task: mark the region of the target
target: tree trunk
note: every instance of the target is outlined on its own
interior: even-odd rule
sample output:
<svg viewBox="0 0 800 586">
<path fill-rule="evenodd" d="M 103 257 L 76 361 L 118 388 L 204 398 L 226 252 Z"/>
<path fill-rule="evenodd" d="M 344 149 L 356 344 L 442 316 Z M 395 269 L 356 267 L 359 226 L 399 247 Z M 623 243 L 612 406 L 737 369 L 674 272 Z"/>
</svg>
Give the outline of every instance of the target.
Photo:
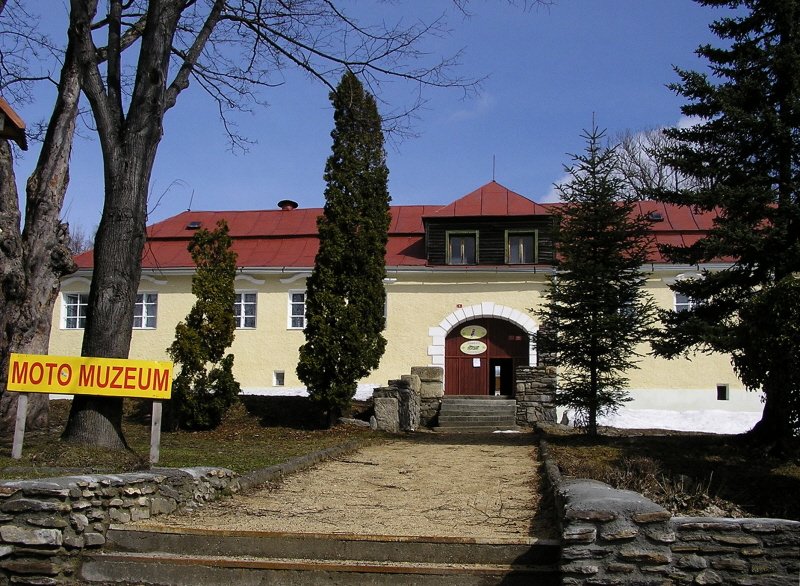
<svg viewBox="0 0 800 586">
<path fill-rule="evenodd" d="M 762 387 L 765 395 L 765 401 L 761 419 L 749 434 L 758 442 L 770 447 L 778 456 L 784 454 L 793 436 L 787 395 L 790 391 L 790 381 L 781 380 L 781 376 L 776 376 Z"/>
<path fill-rule="evenodd" d="M 107 165 L 107 185 L 106 202 L 95 240 L 93 277 L 88 300 L 88 312 L 81 355 L 110 358 L 128 358 L 132 333 L 133 313 L 141 272 L 141 256 L 145 244 L 147 188 L 154 158 L 145 144 L 136 141 L 133 147 L 122 146 L 112 160 L 122 162 L 116 165 Z M 73 402 L 67 425 L 62 435 L 63 440 L 72 443 L 97 445 L 114 449 L 128 449 L 121 426 L 123 401 L 117 398 L 77 396 Z M 155 153 L 155 145 L 148 147 Z"/>
<path fill-rule="evenodd" d="M 68 225 L 61 222 L 60 216 L 68 181 L 68 167 L 80 94 L 78 71 L 73 51 L 68 49 L 62 69 L 57 98 L 35 170 L 27 182 L 24 230 L 20 234 L 20 214 L 11 151 L 7 141 L 0 140 L 0 307 L 4 308 L 0 314 L 0 423 L 4 432 L 10 430 L 16 413 L 17 393 L 5 393 L 10 352 L 46 354 L 48 350 L 53 308 L 60 286 L 61 277 L 73 273 L 76 268 L 68 247 Z M 27 427 L 31 429 L 46 427 L 48 422 L 48 394 L 36 393 L 29 397 Z"/>
</svg>

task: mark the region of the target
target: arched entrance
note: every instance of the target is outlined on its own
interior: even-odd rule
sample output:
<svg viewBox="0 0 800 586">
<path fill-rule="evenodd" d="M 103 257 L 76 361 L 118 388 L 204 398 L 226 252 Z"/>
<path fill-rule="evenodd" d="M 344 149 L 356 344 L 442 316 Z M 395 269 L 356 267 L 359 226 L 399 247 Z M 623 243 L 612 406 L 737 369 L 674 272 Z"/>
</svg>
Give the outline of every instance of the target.
<svg viewBox="0 0 800 586">
<path fill-rule="evenodd" d="M 504 319 L 484 317 L 463 322 L 451 330 L 445 338 L 445 395 L 497 395 L 514 396 L 515 374 L 517 366 L 529 365 L 530 356 L 530 335 L 519 326 Z"/>
</svg>

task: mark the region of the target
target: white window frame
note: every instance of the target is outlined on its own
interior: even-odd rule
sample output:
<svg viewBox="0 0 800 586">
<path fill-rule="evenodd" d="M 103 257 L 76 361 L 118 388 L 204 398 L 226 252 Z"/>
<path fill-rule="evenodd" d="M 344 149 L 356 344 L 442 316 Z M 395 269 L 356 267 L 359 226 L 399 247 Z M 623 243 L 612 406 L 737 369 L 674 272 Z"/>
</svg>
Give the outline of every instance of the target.
<svg viewBox="0 0 800 586">
<path fill-rule="evenodd" d="M 152 330 L 157 328 L 158 298 L 158 293 L 150 291 L 146 291 L 137 293 L 136 301 L 134 309 L 133 324 L 133 329 L 138 330 Z M 146 323 L 152 318 L 152 325 Z M 147 298 L 152 295 L 152 300 Z"/>
<path fill-rule="evenodd" d="M 307 299 L 305 289 L 292 289 L 288 291 L 287 300 L 287 329 L 296 330 L 303 330 L 306 324 L 305 311 L 305 307 Z M 293 307 L 300 304 L 292 299 L 295 294 L 302 294 L 303 298 L 302 307 L 303 305 L 302 326 L 293 325 L 293 318 L 297 318 L 302 316 L 293 314 Z"/>
<path fill-rule="evenodd" d="M 690 297 L 679 293 L 674 291 L 674 309 L 676 312 L 689 311 L 693 309 L 700 304 L 694 299 Z M 679 296 L 684 299 L 679 300 Z"/>
<path fill-rule="evenodd" d="M 257 292 L 253 290 L 236 290 L 234 304 L 234 317 L 236 329 L 255 329 L 257 325 L 258 297 Z M 253 305 L 253 312 L 252 316 L 246 314 L 245 309 L 248 305 Z M 253 302 L 246 301 L 244 297 L 249 295 L 253 295 Z M 246 320 L 252 317 L 252 325 L 247 325 Z M 239 308 L 238 314 L 237 307 Z"/>
<path fill-rule="evenodd" d="M 273 373 L 273 386 L 279 387 L 281 386 L 285 386 L 285 371 L 281 370 L 274 370 Z"/>
<path fill-rule="evenodd" d="M 85 327 L 85 323 L 88 311 L 88 293 L 74 292 L 66 293 L 62 292 L 61 328 L 69 330 L 83 330 Z M 73 306 L 77 308 L 77 315 L 68 316 L 68 307 Z M 70 303 L 68 297 L 76 297 L 76 301 Z M 70 325 L 70 320 L 75 320 L 74 325 Z"/>
</svg>

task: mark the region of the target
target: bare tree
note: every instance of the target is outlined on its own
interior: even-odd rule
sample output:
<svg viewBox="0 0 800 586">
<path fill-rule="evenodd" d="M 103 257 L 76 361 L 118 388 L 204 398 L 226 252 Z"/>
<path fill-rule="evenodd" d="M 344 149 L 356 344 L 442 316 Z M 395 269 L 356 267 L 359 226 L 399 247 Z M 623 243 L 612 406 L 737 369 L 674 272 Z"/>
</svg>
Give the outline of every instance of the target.
<svg viewBox="0 0 800 586">
<path fill-rule="evenodd" d="M 614 137 L 611 142 L 615 145 L 618 156 L 617 175 L 626 194 L 641 199 L 651 199 L 656 193 L 668 190 L 695 190 L 698 186 L 696 180 L 688 177 L 663 161 L 662 155 L 675 142 L 665 135 L 662 128 L 653 128 L 638 132 L 626 131 Z"/>
<path fill-rule="evenodd" d="M 12 429 L 9 423 L 16 411 L 16 393 L 5 393 L 10 352 L 47 354 L 53 309 L 62 277 L 72 273 L 76 268 L 72 258 L 68 225 L 60 220 L 60 216 L 69 179 L 68 168 L 76 124 L 80 95 L 80 77 L 74 48 L 71 43 L 61 55 L 63 62 L 57 84 L 57 97 L 48 123 L 35 169 L 27 182 L 24 226 L 21 218 L 13 168 L 13 154 L 6 140 L 0 140 L 0 285 L 0 383 L 0 422 L 5 430 Z M 23 10 L 16 1 L 0 4 L 0 54 L 5 65 L 18 60 L 19 67 L 3 69 L 1 90 L 12 87 L 24 92 L 15 94 L 23 101 L 29 97 L 27 93 L 28 83 L 41 78 L 51 79 L 52 75 L 32 76 L 20 65 L 26 61 L 16 52 L 32 49 L 49 50 L 53 48 L 45 37 L 34 36 L 35 18 Z M 28 425 L 32 427 L 46 426 L 47 420 L 47 394 L 37 394 L 28 401 Z M 130 45 L 134 37 L 128 35 L 120 44 L 120 51 Z M 13 12 L 15 16 L 12 20 L 5 17 Z M 98 49 L 100 60 L 105 50 Z"/>
<path fill-rule="evenodd" d="M 404 28 L 400 25 L 365 26 L 344 12 L 333 0 L 309 0 L 252 2 L 247 0 L 152 0 L 108 0 L 108 14 L 96 20 L 97 0 L 71 0 L 69 39 L 77 54 L 82 88 L 90 103 L 103 153 L 106 199 L 94 246 L 94 268 L 82 353 L 89 356 L 126 357 L 129 351 L 134 304 L 139 281 L 144 242 L 148 186 L 167 111 L 176 105 L 179 96 L 193 80 L 215 100 L 231 142 L 242 145 L 242 138 L 229 123 L 228 112 L 259 104 L 258 91 L 273 84 L 284 67 L 296 67 L 332 88 L 345 68 L 355 72 L 376 95 L 383 81 L 392 77 L 422 87 L 457 87 L 470 92 L 475 83 L 449 76 L 457 57 L 434 60 L 419 46 L 425 38 L 444 31 L 441 19 Z M 122 399 L 76 396 L 63 438 L 72 442 L 120 448 L 126 445 L 121 429 Z M 135 63 L 123 63 L 122 38 L 135 32 L 139 43 Z M 94 44 L 97 27 L 106 25 L 108 49 L 101 51 Z M 402 115 L 419 104 L 418 98 L 388 121 L 398 129 Z M 98 63 L 107 58 L 107 66 L 102 71 Z"/>
<path fill-rule="evenodd" d="M 79 79 L 74 54 L 68 51 L 65 56 L 58 89 L 58 96 L 35 170 L 27 183 L 24 228 L 21 224 L 21 216 L 13 169 L 13 155 L 7 140 L 0 140 L 0 305 L 4 309 L 0 314 L 0 420 L 8 430 L 16 409 L 16 395 L 5 392 L 10 352 L 47 354 L 53 306 L 59 289 L 60 278 L 74 271 L 74 265 L 67 244 L 67 227 L 59 219 L 68 180 L 68 167 L 79 97 Z M 2 61 L 7 65 L 18 59 L 19 44 L 6 44 L 6 39 L 26 38 L 23 50 L 32 39 L 23 19 L 2 19 Z M 47 424 L 47 394 L 37 395 L 29 401 L 28 424 L 35 428 Z M 3 77 L 3 89 L 21 80 L 20 88 L 25 88 L 26 75 L 24 69 L 16 68 L 10 78 Z M 16 3 L 0 6 L 5 16 L 18 8 Z"/>
</svg>

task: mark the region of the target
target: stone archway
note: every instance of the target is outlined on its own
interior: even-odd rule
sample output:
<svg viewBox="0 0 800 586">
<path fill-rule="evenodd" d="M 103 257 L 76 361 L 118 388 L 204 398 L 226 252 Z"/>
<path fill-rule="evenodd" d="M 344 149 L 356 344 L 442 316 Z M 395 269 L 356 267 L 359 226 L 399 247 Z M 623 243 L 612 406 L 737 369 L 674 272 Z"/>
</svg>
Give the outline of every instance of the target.
<svg viewBox="0 0 800 586">
<path fill-rule="evenodd" d="M 529 364 L 533 366 L 537 365 L 536 342 L 536 334 L 539 328 L 537 323 L 529 316 L 518 310 L 491 302 L 484 302 L 475 305 L 459 308 L 447 316 L 436 325 L 429 328 L 431 343 L 428 348 L 428 354 L 431 366 L 441 366 L 444 370 L 446 349 L 445 350 L 447 336 L 460 325 L 481 318 L 492 318 L 504 320 L 516 325 L 528 335 L 529 345 Z"/>
</svg>

